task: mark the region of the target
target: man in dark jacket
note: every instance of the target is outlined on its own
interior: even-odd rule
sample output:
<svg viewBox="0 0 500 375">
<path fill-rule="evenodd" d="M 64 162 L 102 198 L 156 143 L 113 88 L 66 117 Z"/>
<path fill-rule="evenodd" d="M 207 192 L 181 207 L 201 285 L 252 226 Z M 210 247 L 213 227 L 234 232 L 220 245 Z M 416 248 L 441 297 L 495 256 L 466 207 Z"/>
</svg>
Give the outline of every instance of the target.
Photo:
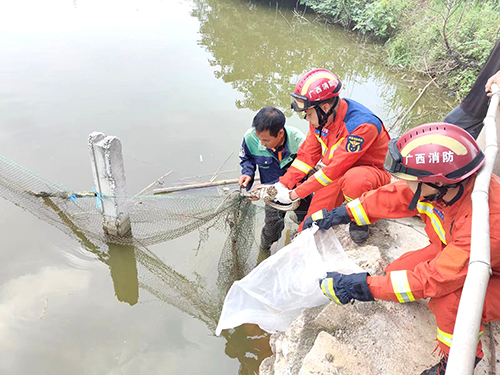
<svg viewBox="0 0 500 375">
<path fill-rule="evenodd" d="M 279 177 L 283 176 L 296 157 L 299 148 L 306 136 L 296 128 L 285 126 L 285 116 L 279 109 L 272 107 L 265 107 L 260 110 L 253 119 L 252 128 L 247 131 L 244 137 L 240 152 L 242 174 L 239 179 L 239 185 L 249 190 L 252 186 L 256 170 L 258 166 L 261 183 L 266 185 L 278 182 Z M 284 219 L 286 212 L 278 210 L 266 205 L 265 210 L 265 224 L 262 230 L 261 239 L 261 251 L 269 253 L 271 245 L 279 239 L 284 228 Z M 296 210 L 297 219 L 300 223 L 306 214 L 309 200 L 306 198 Z"/>
</svg>

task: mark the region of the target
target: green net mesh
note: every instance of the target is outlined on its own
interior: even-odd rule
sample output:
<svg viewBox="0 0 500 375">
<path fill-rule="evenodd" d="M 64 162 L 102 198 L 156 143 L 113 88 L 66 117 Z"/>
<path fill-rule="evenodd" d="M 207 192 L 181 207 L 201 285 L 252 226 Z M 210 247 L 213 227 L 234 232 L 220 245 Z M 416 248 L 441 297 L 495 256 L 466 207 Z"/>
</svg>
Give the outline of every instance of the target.
<svg viewBox="0 0 500 375">
<path fill-rule="evenodd" d="M 103 231 L 103 216 L 98 198 L 92 193 L 77 192 L 50 181 L 0 155 L 0 197 L 4 198 L 79 241 L 84 249 L 95 254 L 98 259 L 109 266 L 117 298 L 132 305 L 138 302 L 138 289 L 146 290 L 154 296 L 205 323 L 210 330 L 215 330 L 225 296 L 233 282 L 242 278 L 256 266 L 259 250 L 261 228 L 264 224 L 264 210 L 262 202 L 254 203 L 242 197 L 237 190 L 228 193 L 214 188 L 157 195 L 123 197 L 128 205 L 133 236 L 124 237 L 110 236 Z M 208 286 L 204 277 L 197 274 L 189 277 L 180 273 L 166 263 L 147 247 L 180 237 L 190 232 L 198 231 L 199 246 L 208 239 L 213 229 L 223 233 L 226 237 L 222 250 L 214 249 L 220 254 L 217 270 L 216 285 Z M 281 247 L 290 240 L 289 232 L 297 227 L 289 221 L 289 228 L 276 247 Z"/>
<path fill-rule="evenodd" d="M 130 280 L 135 277 L 141 287 L 162 300 L 203 321 L 211 327 L 215 328 L 222 303 L 227 291 L 234 281 L 242 278 L 255 267 L 264 213 L 263 207 L 241 197 L 238 191 L 223 193 L 215 189 L 160 195 L 125 197 L 128 203 L 133 236 L 124 237 L 110 236 L 102 229 L 103 217 L 98 200 L 94 193 L 79 193 L 48 180 L 0 155 L 0 196 L 78 240 L 86 250 L 93 252 L 100 260 L 110 266 L 118 298 L 132 304 L 137 302 L 137 296 L 126 296 L 131 290 L 120 286 L 120 279 Z M 147 248 L 152 245 L 175 239 L 198 229 L 200 244 L 208 239 L 211 230 L 217 230 L 227 234 L 218 263 L 217 292 L 206 290 L 204 284 L 196 280 L 190 280 L 162 262 L 160 258 Z M 113 252 L 119 252 L 120 262 L 126 262 L 127 253 L 132 258 L 127 275 L 119 276 L 124 264 L 117 266 L 113 264 Z"/>
<path fill-rule="evenodd" d="M 40 218 L 66 232 L 77 233 L 89 239 L 107 243 L 148 246 L 168 241 L 205 226 L 221 228 L 226 226 L 241 208 L 243 199 L 237 192 L 226 194 L 186 194 L 175 193 L 163 195 L 124 197 L 127 201 L 132 229 L 132 236 L 120 237 L 105 234 L 102 227 L 103 218 L 98 199 L 94 194 L 77 192 L 47 180 L 0 155 L 0 196 L 16 204 Z"/>
</svg>

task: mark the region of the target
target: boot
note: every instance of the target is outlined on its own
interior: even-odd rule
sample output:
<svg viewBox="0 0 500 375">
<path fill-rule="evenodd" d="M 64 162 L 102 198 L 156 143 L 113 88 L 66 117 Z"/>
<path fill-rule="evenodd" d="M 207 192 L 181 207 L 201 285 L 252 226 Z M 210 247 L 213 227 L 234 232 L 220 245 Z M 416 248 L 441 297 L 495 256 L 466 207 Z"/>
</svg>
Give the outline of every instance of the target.
<svg viewBox="0 0 500 375">
<path fill-rule="evenodd" d="M 441 358 L 440 362 L 433 366 L 433 367 L 422 372 L 421 375 L 445 375 L 448 357 L 449 356 L 445 355 Z"/>
<path fill-rule="evenodd" d="M 440 362 L 431 368 L 421 373 L 421 375 L 445 375 L 447 364 L 448 359 L 448 355 L 444 355 L 441 359 Z M 480 362 L 481 358 L 477 357 L 476 356 L 474 367 L 475 368 L 479 362 Z"/>
<path fill-rule="evenodd" d="M 351 222 L 349 228 L 349 233 L 352 240 L 356 243 L 361 243 L 367 240 L 369 236 L 369 227 L 368 225 L 358 226 L 355 222 Z"/>
</svg>

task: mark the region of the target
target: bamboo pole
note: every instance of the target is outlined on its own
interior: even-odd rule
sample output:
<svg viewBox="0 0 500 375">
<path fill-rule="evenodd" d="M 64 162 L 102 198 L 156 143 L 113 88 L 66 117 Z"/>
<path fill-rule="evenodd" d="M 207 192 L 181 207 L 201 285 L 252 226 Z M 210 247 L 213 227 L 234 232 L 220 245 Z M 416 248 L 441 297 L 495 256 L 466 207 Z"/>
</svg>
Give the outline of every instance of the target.
<svg viewBox="0 0 500 375">
<path fill-rule="evenodd" d="M 471 198 L 472 206 L 471 248 L 469 266 L 461 297 L 460 303 L 454 330 L 452 343 L 446 371 L 446 375 L 468 375 L 473 374 L 475 356 L 485 296 L 491 271 L 490 258 L 490 239 L 489 216 L 489 186 L 493 168 L 498 151 L 497 138 L 497 126 L 500 122 L 500 117 L 498 113 L 500 94 L 499 87 L 494 84 L 492 90 L 493 94 L 484 123 L 484 129 L 486 136 L 485 163 L 478 173 Z"/>
<path fill-rule="evenodd" d="M 229 179 L 227 180 L 222 180 L 204 183 L 194 184 L 175 187 L 171 187 L 158 189 L 154 189 L 154 195 L 161 194 L 165 194 L 180 191 L 190 190 L 218 186 L 232 184 L 237 184 L 239 179 Z M 261 179 L 257 176 L 253 181 L 258 181 Z"/>
</svg>

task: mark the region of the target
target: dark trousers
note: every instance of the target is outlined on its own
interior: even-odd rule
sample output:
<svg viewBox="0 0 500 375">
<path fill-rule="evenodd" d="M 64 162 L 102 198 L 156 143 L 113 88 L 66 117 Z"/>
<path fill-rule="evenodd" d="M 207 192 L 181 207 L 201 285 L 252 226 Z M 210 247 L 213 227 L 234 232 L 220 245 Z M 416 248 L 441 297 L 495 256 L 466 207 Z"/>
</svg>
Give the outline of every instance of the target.
<svg viewBox="0 0 500 375">
<path fill-rule="evenodd" d="M 469 132 L 476 140 L 483 127 L 483 119 L 477 119 L 470 115 L 462 109 L 460 105 L 456 107 L 445 117 L 444 122 L 450 123 L 458 126 Z"/>
<path fill-rule="evenodd" d="M 261 233 L 261 248 L 268 251 L 272 244 L 280 239 L 285 225 L 284 222 L 286 211 L 278 210 L 267 205 L 265 205 L 265 215 L 264 226 Z M 303 221 L 306 215 L 312 196 L 309 196 L 304 199 L 302 199 L 300 205 L 295 211 L 299 223 Z"/>
</svg>

